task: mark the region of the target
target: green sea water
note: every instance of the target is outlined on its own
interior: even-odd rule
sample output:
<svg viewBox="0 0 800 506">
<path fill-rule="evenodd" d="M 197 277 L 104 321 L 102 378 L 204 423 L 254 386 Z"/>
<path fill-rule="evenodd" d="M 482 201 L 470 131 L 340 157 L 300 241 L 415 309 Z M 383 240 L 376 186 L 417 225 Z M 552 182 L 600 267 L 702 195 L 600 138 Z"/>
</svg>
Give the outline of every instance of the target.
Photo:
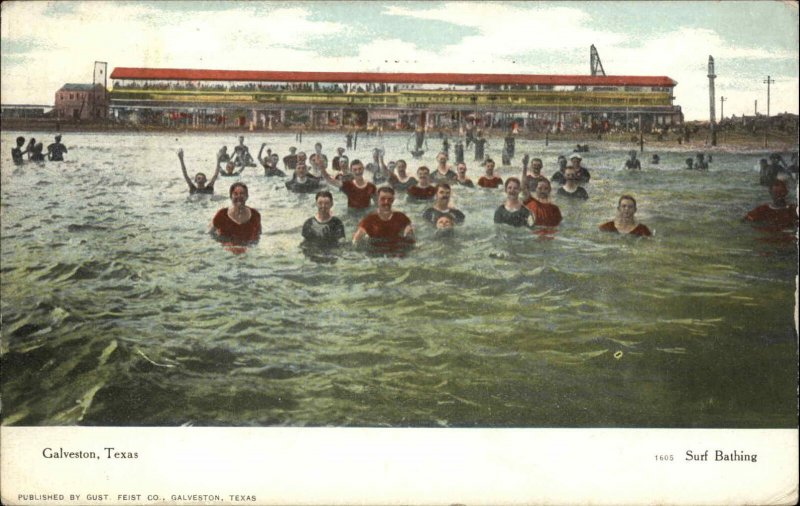
<svg viewBox="0 0 800 506">
<path fill-rule="evenodd" d="M 675 146 L 658 150 L 662 163 L 651 167 L 647 150 L 640 174 L 619 170 L 629 146 L 593 145 L 583 162 L 593 172 L 586 203 L 557 200 L 565 220 L 553 235 L 495 225 L 491 218 L 503 199 L 501 190 L 454 188 L 452 202 L 468 216 L 451 240 L 439 240 L 420 218 L 425 205 L 398 199 L 395 206 L 417 225 L 417 246 L 403 258 L 373 257 L 346 246 L 322 262 L 304 255 L 299 246 L 302 223 L 314 213 L 313 196 L 287 193 L 282 179 L 264 177 L 261 169 L 247 169 L 239 179 L 250 186 L 250 205 L 261 212 L 264 236 L 243 254 L 231 254 L 204 232 L 215 211 L 227 205 L 229 178 L 218 181 L 215 196 L 188 196 L 175 151 L 183 146 L 189 171 L 212 173 L 214 154 L 223 144 L 234 147 L 234 134 L 64 134 L 68 162 L 13 166 L 9 155 L 18 132 L 3 132 L 1 154 L 2 424 L 9 425 L 492 427 L 791 427 L 797 426 L 796 235 L 761 232 L 740 220 L 748 210 L 770 199 L 754 167 L 766 153 L 717 151 L 708 172 L 683 171 L 683 159 L 692 155 Z M 637 218 L 654 232 L 653 238 L 639 239 L 598 232 L 597 225 L 613 218 L 618 197 L 627 192 L 638 200 Z M 406 153 L 407 135 L 359 138 L 358 149 L 348 157 L 369 161 L 372 147 L 384 147 L 388 159 L 406 158 L 412 170 L 422 162 L 433 168 L 436 140 L 420 162 Z M 517 139 L 515 167 L 500 167 L 499 176 L 518 175 L 521 154 L 542 157 L 547 175 L 553 174 L 557 155 L 571 151 L 572 145 Z M 245 140 L 255 154 L 262 142 L 283 155 L 297 143 L 293 134 L 250 133 Z M 299 147 L 310 154 L 319 139 L 330 159 L 344 135 L 307 133 Z M 351 235 L 358 219 L 347 214 L 345 195 L 335 192 L 335 211 Z M 502 139 L 490 139 L 488 153 L 499 161 Z M 468 155 L 469 175 L 476 181 L 482 170 Z M 27 132 L 46 143 L 51 135 Z"/>
</svg>

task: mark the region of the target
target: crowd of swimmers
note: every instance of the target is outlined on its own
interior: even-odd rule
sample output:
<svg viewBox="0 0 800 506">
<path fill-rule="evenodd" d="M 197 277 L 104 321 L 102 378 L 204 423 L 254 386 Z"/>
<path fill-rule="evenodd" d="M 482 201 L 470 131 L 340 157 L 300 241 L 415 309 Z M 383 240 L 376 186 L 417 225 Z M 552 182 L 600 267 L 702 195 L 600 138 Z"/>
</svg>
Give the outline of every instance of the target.
<svg viewBox="0 0 800 506">
<path fill-rule="evenodd" d="M 35 162 L 54 161 L 64 161 L 63 155 L 68 152 L 67 148 L 61 141 L 61 135 L 56 135 L 53 143 L 49 144 L 45 154 L 44 149 L 43 142 L 36 142 L 35 138 L 30 138 L 26 147 L 26 141 L 25 137 L 20 136 L 16 138 L 16 147 L 12 148 L 12 162 L 18 165 L 23 164 L 26 160 Z"/>
<path fill-rule="evenodd" d="M 388 251 L 414 244 L 414 227 L 409 216 L 392 208 L 397 195 L 404 194 L 409 200 L 431 202 L 422 214 L 422 219 L 435 227 L 435 235 L 452 235 L 454 228 L 465 223 L 466 215 L 451 204 L 451 192 L 454 187 L 504 188 L 505 200 L 494 212 L 494 222 L 515 227 L 557 227 L 562 221 L 561 211 L 551 198 L 551 181 L 560 184 L 556 194 L 559 198 L 585 200 L 589 198 L 585 185 L 591 181 L 591 171 L 582 165 L 582 157 L 578 152 L 558 158 L 558 169 L 549 179 L 542 174 L 543 163 L 540 158 L 523 157 L 521 176 L 502 179 L 495 173 L 495 162 L 488 157 L 483 165 L 484 172 L 475 183 L 466 175 L 466 164 L 461 162 L 452 167 L 445 152 L 438 153 L 434 170 L 422 164 L 412 176 L 404 159 L 386 163 L 384 151 L 376 148 L 369 163 L 346 157 L 345 148 L 338 148 L 330 164 L 318 142 L 311 157 L 293 147 L 283 158 L 261 145 L 257 159 L 267 177 L 288 177 L 284 184 L 288 191 L 300 193 L 314 193 L 317 212 L 303 224 L 302 236 L 306 244 L 329 246 L 339 244 L 345 237 L 344 223 L 332 213 L 335 187 L 347 197 L 347 210 L 361 218 L 351 239 L 355 246 L 366 242 L 379 251 Z M 247 206 L 248 190 L 245 184 L 237 182 L 230 186 L 231 205 L 217 211 L 208 230 L 224 240 L 239 244 L 257 241 L 261 232 L 261 217 L 256 210 Z M 209 180 L 203 172 L 189 178 L 183 159 L 183 150 L 178 151 L 182 172 L 191 193 L 212 193 L 218 176 L 238 175 L 246 167 L 256 165 L 241 137 L 232 157 L 224 147 L 218 152 L 213 176 Z M 777 172 L 768 185 L 774 201 L 752 210 L 744 219 L 748 221 L 764 222 L 785 228 L 794 227 L 797 222 L 796 206 L 786 203 L 787 187 L 782 176 L 790 171 Z M 598 226 L 600 231 L 644 237 L 653 235 L 649 228 L 636 220 L 637 204 L 634 196 L 626 194 L 618 198 L 615 218 Z M 623 167 L 640 171 L 641 166 L 633 151 Z M 283 170 L 277 167 L 282 161 Z"/>
</svg>

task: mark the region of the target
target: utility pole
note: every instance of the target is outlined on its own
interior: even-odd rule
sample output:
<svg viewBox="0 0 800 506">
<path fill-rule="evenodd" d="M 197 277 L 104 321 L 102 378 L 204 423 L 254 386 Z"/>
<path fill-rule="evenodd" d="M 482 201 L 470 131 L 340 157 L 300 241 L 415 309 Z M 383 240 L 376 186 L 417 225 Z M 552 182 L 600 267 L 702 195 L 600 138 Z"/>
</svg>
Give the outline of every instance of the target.
<svg viewBox="0 0 800 506">
<path fill-rule="evenodd" d="M 709 54 L 708 63 L 709 92 L 710 106 L 710 122 L 711 144 L 712 146 L 716 146 L 717 142 L 716 136 L 715 119 L 715 99 L 714 80 L 716 76 L 714 72 L 714 58 Z"/>
<path fill-rule="evenodd" d="M 770 115 L 770 84 L 775 82 L 775 81 L 771 79 L 769 75 L 768 75 L 766 80 L 763 81 L 763 83 L 767 84 L 767 117 L 771 116 Z"/>
<path fill-rule="evenodd" d="M 721 109 L 720 120 L 721 122 L 724 118 L 724 103 L 727 99 L 723 96 L 720 97 Z"/>
<path fill-rule="evenodd" d="M 757 98 L 754 102 L 754 114 L 756 117 L 758 113 L 757 112 Z"/>
</svg>

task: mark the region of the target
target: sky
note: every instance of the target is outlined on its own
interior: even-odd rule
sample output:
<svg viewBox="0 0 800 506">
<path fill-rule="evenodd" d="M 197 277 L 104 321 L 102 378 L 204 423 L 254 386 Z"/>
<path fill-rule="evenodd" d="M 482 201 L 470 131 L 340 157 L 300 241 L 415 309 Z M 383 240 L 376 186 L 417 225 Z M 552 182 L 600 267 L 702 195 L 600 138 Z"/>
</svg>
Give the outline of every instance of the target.
<svg viewBox="0 0 800 506">
<path fill-rule="evenodd" d="M 2 58 L 1 103 L 53 105 L 55 93 L 64 83 L 91 83 L 94 61 L 107 61 L 110 73 L 115 67 L 146 67 L 257 70 L 497 73 L 589 75 L 589 46 L 595 44 L 607 75 L 667 76 L 678 82 L 674 94 L 687 120 L 709 119 L 707 64 L 709 54 L 715 58 L 717 120 L 720 114 L 720 97 L 725 97 L 724 116 L 753 114 L 756 100 L 759 113 L 767 113 L 767 75 L 775 82 L 770 85 L 770 113 L 798 112 L 798 4 L 792 1 L 564 2 L 300 2 L 190 2 L 74 2 L 4 1 L 0 8 L 0 54 Z"/>
</svg>

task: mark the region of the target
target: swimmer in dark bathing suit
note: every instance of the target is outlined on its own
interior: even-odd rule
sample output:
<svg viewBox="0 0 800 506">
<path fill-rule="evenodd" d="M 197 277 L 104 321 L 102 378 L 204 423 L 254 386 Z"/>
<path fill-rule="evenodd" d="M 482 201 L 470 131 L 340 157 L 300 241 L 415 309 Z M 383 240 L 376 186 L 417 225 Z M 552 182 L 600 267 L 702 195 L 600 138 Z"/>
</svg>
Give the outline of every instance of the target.
<svg viewBox="0 0 800 506">
<path fill-rule="evenodd" d="M 529 210 L 520 202 L 519 197 L 521 189 L 521 182 L 515 177 L 511 177 L 506 180 L 505 185 L 506 199 L 504 203 L 497 208 L 494 217 L 494 223 L 510 225 L 516 227 L 526 227 L 530 228 L 534 226 L 534 219 Z"/>
<path fill-rule="evenodd" d="M 11 150 L 13 163 L 18 164 L 22 164 L 24 160 L 23 155 L 27 152 L 22 150 L 22 146 L 23 146 L 25 142 L 25 138 L 21 136 L 16 138 L 16 147 Z"/>
<path fill-rule="evenodd" d="M 219 159 L 220 153 L 218 153 L 218 159 L 215 165 L 215 171 L 212 179 L 208 182 L 204 173 L 198 172 L 195 176 L 193 181 L 189 178 L 184 161 L 184 152 L 182 148 L 180 148 L 177 153 L 178 158 L 179 158 L 183 176 L 189 187 L 189 194 L 214 194 L 214 185 L 219 173 Z"/>
<path fill-rule="evenodd" d="M 262 143 L 261 147 L 258 154 L 258 159 L 264 169 L 264 175 L 268 177 L 278 176 L 279 177 L 287 177 L 284 172 L 277 168 L 277 165 L 279 158 L 277 154 L 272 153 L 271 149 L 267 149 L 267 157 L 262 158 L 263 151 L 266 146 L 266 143 Z"/>
<path fill-rule="evenodd" d="M 53 161 L 63 161 L 63 154 L 68 151 L 65 145 L 61 143 L 62 135 L 56 135 L 54 140 L 56 141 L 47 146 L 47 156 L 48 160 Z"/>
<path fill-rule="evenodd" d="M 467 170 L 466 164 L 463 161 L 458 163 L 456 168 L 457 176 L 455 182 L 460 185 L 465 187 L 472 188 L 475 186 L 472 180 L 466 176 Z"/>
<path fill-rule="evenodd" d="M 302 235 L 304 239 L 304 245 L 320 247 L 329 247 L 338 245 L 340 240 L 345 238 L 345 232 L 344 225 L 338 217 L 333 216 L 331 210 L 333 206 L 333 197 L 331 193 L 327 191 L 321 191 L 316 194 L 315 201 L 317 209 L 317 213 L 305 222 L 302 229 Z"/>
<path fill-rule="evenodd" d="M 405 160 L 399 159 L 395 164 L 393 173 L 388 175 L 388 182 L 396 191 L 407 191 L 410 187 L 415 185 L 418 183 L 417 179 L 412 176 L 408 176 L 406 171 L 407 169 L 407 164 Z"/>
<path fill-rule="evenodd" d="M 450 206 L 451 186 L 446 183 L 440 183 L 437 187 L 435 200 L 433 206 L 425 210 L 423 214 L 424 219 L 434 225 L 436 225 L 439 219 L 443 216 L 450 216 L 451 222 L 459 224 L 463 223 L 465 219 L 465 215 L 459 210 Z"/>
</svg>

